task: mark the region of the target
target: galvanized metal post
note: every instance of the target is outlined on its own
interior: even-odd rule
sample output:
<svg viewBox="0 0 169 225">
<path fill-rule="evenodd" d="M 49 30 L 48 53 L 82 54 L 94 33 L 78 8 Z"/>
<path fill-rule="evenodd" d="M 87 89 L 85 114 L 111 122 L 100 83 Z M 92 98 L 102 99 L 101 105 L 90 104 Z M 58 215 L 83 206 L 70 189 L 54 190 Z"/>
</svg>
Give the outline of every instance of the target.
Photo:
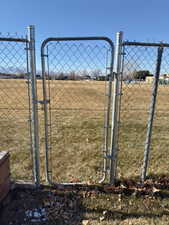
<svg viewBox="0 0 169 225">
<path fill-rule="evenodd" d="M 35 46 L 35 27 L 32 25 L 31 24 L 28 28 L 28 32 L 29 50 L 29 56 L 31 81 L 31 86 L 30 84 L 31 92 L 31 96 L 32 108 L 31 112 L 32 134 L 32 140 L 33 160 L 33 167 L 34 177 L 34 181 L 37 186 L 39 186 L 40 182 L 40 178 L 39 159 L 39 132 L 38 115 L 37 96 L 37 92 L 36 73 L 36 65 Z"/>
<path fill-rule="evenodd" d="M 110 184 L 114 184 L 115 183 L 117 166 L 117 144 L 118 124 L 118 110 L 119 92 L 119 78 L 121 71 L 121 58 L 122 40 L 122 36 L 123 36 L 122 32 L 118 32 L 117 34 L 116 32 L 116 43 L 115 47 L 114 66 L 114 84 L 112 110 L 112 124 L 111 137 L 110 156 Z"/>
<path fill-rule="evenodd" d="M 150 108 L 148 123 L 146 139 L 145 144 L 144 158 L 143 163 L 143 167 L 141 175 L 141 181 L 144 182 L 146 177 L 148 165 L 150 150 L 151 141 L 152 133 L 153 123 L 155 111 L 156 101 L 158 89 L 159 78 L 160 74 L 161 64 L 162 61 L 163 47 L 159 47 L 158 49 L 157 60 L 155 76 L 153 84 L 152 95 L 151 103 Z"/>
<path fill-rule="evenodd" d="M 108 94 L 107 110 L 105 120 L 105 135 L 104 152 L 104 157 L 103 168 L 103 172 L 104 174 L 102 178 L 99 182 L 99 183 L 103 183 L 107 177 L 108 167 L 108 161 L 109 157 L 108 155 L 109 151 L 109 147 L 110 131 L 111 126 L 110 123 L 111 114 L 112 98 L 112 88 L 113 72 L 114 54 L 114 45 L 113 48 L 111 50 L 111 57 L 110 68 L 107 68 L 110 70 L 109 75 L 108 87 L 108 91 L 107 96 Z"/>
</svg>

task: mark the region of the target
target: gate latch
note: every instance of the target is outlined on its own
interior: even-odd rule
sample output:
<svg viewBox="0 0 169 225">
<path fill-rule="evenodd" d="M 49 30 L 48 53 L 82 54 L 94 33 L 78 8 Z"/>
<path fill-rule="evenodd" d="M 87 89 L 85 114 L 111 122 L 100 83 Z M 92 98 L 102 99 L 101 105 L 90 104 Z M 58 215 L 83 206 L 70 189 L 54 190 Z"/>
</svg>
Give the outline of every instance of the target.
<svg viewBox="0 0 169 225">
<path fill-rule="evenodd" d="M 36 102 L 42 105 L 45 104 L 49 104 L 50 102 L 50 100 L 39 100 Z"/>
</svg>

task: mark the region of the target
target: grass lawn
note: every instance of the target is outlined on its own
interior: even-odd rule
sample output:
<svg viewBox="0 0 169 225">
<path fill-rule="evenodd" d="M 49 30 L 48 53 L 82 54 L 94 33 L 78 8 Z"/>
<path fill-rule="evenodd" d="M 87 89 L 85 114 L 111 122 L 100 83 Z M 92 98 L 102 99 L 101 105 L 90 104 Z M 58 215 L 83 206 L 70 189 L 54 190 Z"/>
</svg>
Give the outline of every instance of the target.
<svg viewBox="0 0 169 225">
<path fill-rule="evenodd" d="M 104 127 L 105 87 L 104 82 L 88 81 L 51 81 L 50 102 L 50 111 L 51 123 L 49 127 L 50 134 L 49 139 L 50 146 L 49 163 L 52 177 L 55 182 L 82 182 L 93 183 L 98 182 L 102 175 L 104 136 Z M 11 169 L 12 177 L 16 179 L 24 179 L 28 180 L 32 179 L 32 169 L 29 124 L 29 112 L 27 92 L 27 83 L 23 80 L 1 80 L 0 85 L 0 130 L 1 134 L 0 141 L 1 150 L 9 150 L 11 154 Z M 119 135 L 118 168 L 118 178 L 123 179 L 128 178 L 139 179 L 143 160 L 144 146 L 150 99 L 151 99 L 151 85 L 139 84 L 131 84 L 129 85 L 123 85 L 123 89 Z M 112 224 L 167 224 L 169 202 L 167 197 L 155 196 L 150 197 L 130 195 L 116 195 L 108 193 L 97 193 L 83 198 L 82 197 L 83 214 L 89 225 L 99 224 L 103 225 Z M 169 87 L 160 85 L 159 90 L 156 115 L 154 125 L 150 159 L 148 173 L 150 179 L 164 175 L 168 176 L 168 158 L 169 160 L 168 147 L 169 143 L 168 134 L 169 102 L 168 103 Z M 43 183 L 45 181 L 44 170 L 45 163 L 44 138 L 44 120 L 42 106 L 39 104 L 39 112 L 41 179 Z M 42 85 L 40 79 L 38 82 L 38 92 L 39 100 L 42 100 Z"/>
</svg>

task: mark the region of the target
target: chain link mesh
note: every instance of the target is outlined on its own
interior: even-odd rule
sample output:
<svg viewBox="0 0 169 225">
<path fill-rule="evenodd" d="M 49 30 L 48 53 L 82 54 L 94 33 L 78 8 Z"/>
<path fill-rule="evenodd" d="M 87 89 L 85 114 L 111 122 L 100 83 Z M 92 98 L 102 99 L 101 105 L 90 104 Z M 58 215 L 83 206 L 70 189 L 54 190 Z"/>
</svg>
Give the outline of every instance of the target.
<svg viewBox="0 0 169 225">
<path fill-rule="evenodd" d="M 11 39 L 11 40 L 6 41 L 2 39 L 0 42 L 0 102 L 0 131 L 1 135 L 0 142 L 0 150 L 6 150 L 10 152 L 11 164 L 11 172 L 12 178 L 17 179 L 32 180 L 32 160 L 31 147 L 30 124 L 30 106 L 29 91 L 28 87 L 29 83 L 27 50 L 27 44 L 26 39 L 19 41 L 15 41 Z"/>
<path fill-rule="evenodd" d="M 107 115 L 108 91 L 108 78 L 110 73 L 111 55 L 111 50 L 109 45 L 102 41 L 52 41 L 47 44 L 45 48 L 46 80 L 45 84 L 47 89 L 48 111 L 48 117 L 49 163 L 50 165 L 49 172 L 52 178 L 58 182 L 63 182 L 67 181 L 74 182 L 89 181 L 96 182 L 102 173 L 103 153 L 105 150 L 105 133 L 107 128 L 105 123 L 105 119 Z M 26 41 L 2 40 L 1 36 L 0 47 L 0 92 L 1 96 L 0 100 L 1 150 L 9 150 L 11 154 L 11 161 L 12 165 L 11 170 L 13 178 L 26 179 L 32 179 L 32 161 L 30 123 L 30 111 L 31 113 L 29 86 L 30 84 L 28 67 L 27 46 Z M 119 136 L 118 171 L 119 175 L 127 177 L 139 176 L 142 164 L 150 102 L 151 100 L 153 77 L 155 71 L 157 59 L 157 52 L 158 46 L 149 46 L 129 45 L 125 44 L 123 50 L 123 70 L 121 80 L 121 88 Z M 167 171 L 168 167 L 166 162 L 168 141 L 167 136 L 167 122 L 169 105 L 167 100 L 168 94 L 169 77 L 168 73 L 169 61 L 169 51 L 168 47 L 164 47 L 156 108 L 153 131 L 149 168 L 149 173 L 154 174 L 161 174 Z M 44 101 L 39 104 L 41 158 L 43 162 L 45 156 L 44 145 L 45 140 L 44 135 L 44 118 L 43 110 Z M 43 100 L 43 93 L 42 80 L 37 80 L 38 99 Z M 141 72 L 150 74 L 146 78 L 137 76 Z M 44 175 L 45 163 L 41 163 L 42 173 Z M 131 162 L 126 161 L 126 157 Z"/>
<path fill-rule="evenodd" d="M 55 41 L 47 43 L 46 50 L 46 84 L 49 103 L 48 105 L 49 133 L 48 135 L 50 152 L 49 156 L 50 172 L 55 182 L 93 182 L 98 181 L 102 174 L 103 154 L 105 146 L 104 134 L 105 118 L 107 111 L 107 101 L 108 97 L 107 82 L 111 58 L 111 53 L 110 46 L 104 41 L 70 41 L 54 42 Z"/>
<path fill-rule="evenodd" d="M 124 47 L 123 69 L 121 82 L 122 86 L 121 91 L 122 96 L 121 97 L 120 122 L 119 129 L 119 147 L 118 172 L 120 177 L 132 177 L 132 178 L 140 176 L 143 162 L 144 148 L 147 130 L 147 122 L 149 114 L 152 91 L 152 89 L 157 61 L 157 56 L 158 46 L 147 46 L 129 45 L 125 44 Z M 163 85 L 168 83 L 167 79 L 164 78 L 164 74 L 168 74 L 168 48 L 164 48 L 164 55 L 163 53 L 158 93 L 158 100 L 157 100 L 152 139 L 150 158 L 149 172 L 153 174 L 158 174 L 163 172 L 163 168 L 167 168 L 166 163 L 162 163 L 167 159 L 163 156 L 166 155 L 166 147 L 168 142 L 166 140 L 166 133 L 167 125 L 164 119 L 168 116 L 167 91 L 168 85 Z M 139 71 L 142 75 L 146 74 L 146 77 L 142 76 L 139 77 Z"/>
<path fill-rule="evenodd" d="M 162 61 L 161 66 L 161 76 L 159 82 L 158 92 L 158 96 L 156 106 L 156 112 L 154 122 L 154 126 L 152 138 L 152 144 L 150 156 L 149 169 L 149 174 L 156 175 L 167 176 L 169 167 L 167 162 L 168 160 L 168 146 L 169 142 L 168 137 L 168 128 L 169 106 L 168 102 L 169 92 L 169 80 L 168 76 L 169 72 L 169 48 L 165 47 L 163 51 Z"/>
</svg>

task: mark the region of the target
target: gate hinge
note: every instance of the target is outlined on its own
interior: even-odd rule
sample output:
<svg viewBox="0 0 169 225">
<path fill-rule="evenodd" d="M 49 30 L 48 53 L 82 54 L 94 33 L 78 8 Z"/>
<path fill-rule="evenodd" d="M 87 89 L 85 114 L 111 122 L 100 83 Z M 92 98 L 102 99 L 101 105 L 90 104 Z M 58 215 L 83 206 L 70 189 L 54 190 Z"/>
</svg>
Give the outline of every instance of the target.
<svg viewBox="0 0 169 225">
<path fill-rule="evenodd" d="M 41 57 L 48 57 L 48 54 L 41 54 Z"/>
<path fill-rule="evenodd" d="M 112 159 L 114 158 L 110 155 L 106 155 L 105 158 L 108 159 Z"/>
<path fill-rule="evenodd" d="M 114 157 L 117 157 L 109 154 L 108 154 L 104 157 L 107 159 L 115 160 L 114 159 Z"/>
<path fill-rule="evenodd" d="M 112 70 L 114 68 L 112 67 L 106 67 L 107 70 Z"/>
<path fill-rule="evenodd" d="M 113 126 L 109 125 L 108 126 L 106 125 L 104 126 L 105 130 L 107 128 L 111 128 Z"/>
<path fill-rule="evenodd" d="M 113 78 L 117 78 L 116 79 L 118 78 L 118 74 L 115 72 L 113 72 Z"/>
<path fill-rule="evenodd" d="M 50 102 L 50 100 L 38 100 L 37 103 L 42 104 L 49 104 Z"/>
</svg>

